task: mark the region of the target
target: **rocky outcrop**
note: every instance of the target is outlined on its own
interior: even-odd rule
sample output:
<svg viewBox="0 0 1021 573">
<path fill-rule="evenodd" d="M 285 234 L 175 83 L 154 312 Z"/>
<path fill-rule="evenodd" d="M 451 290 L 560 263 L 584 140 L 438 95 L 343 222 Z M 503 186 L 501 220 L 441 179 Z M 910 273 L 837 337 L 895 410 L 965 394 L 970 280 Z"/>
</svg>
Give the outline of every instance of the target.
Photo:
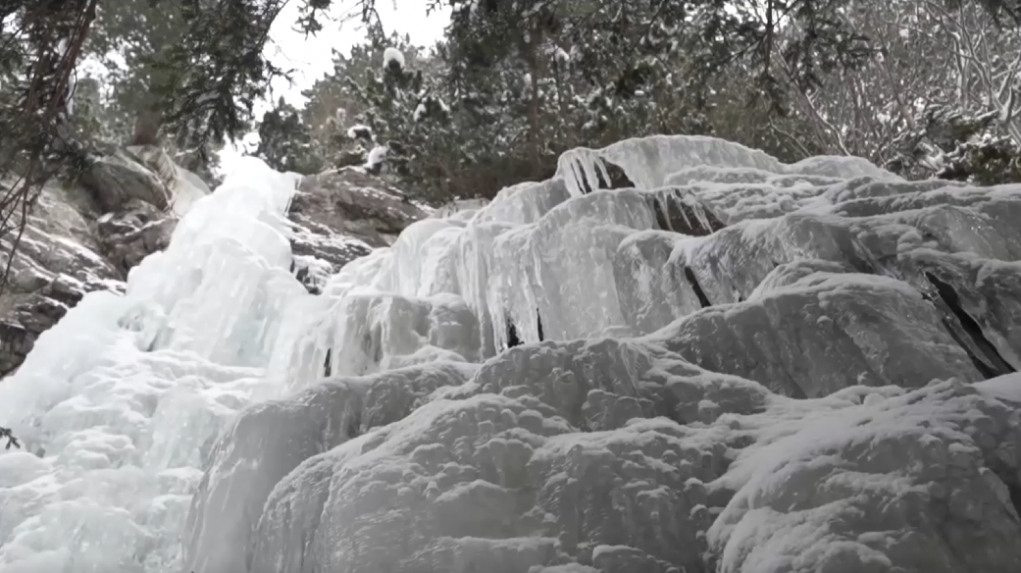
<svg viewBox="0 0 1021 573">
<path fill-rule="evenodd" d="M 82 180 L 82 184 L 93 193 L 101 209 L 106 212 L 118 210 L 128 201 L 137 200 L 150 204 L 161 210 L 169 208 L 171 200 L 170 194 L 158 175 L 141 163 L 126 150 L 119 150 L 112 154 L 98 159 Z"/>
<path fill-rule="evenodd" d="M 91 168 L 82 179 L 82 185 L 93 197 L 104 212 L 117 212 L 139 202 L 150 205 L 161 211 L 173 211 L 179 215 L 186 211 L 191 202 L 210 192 L 208 186 L 193 174 L 176 165 L 161 147 L 146 145 L 119 149 L 95 160 Z"/>
<path fill-rule="evenodd" d="M 102 250 L 110 262 L 125 276 L 130 269 L 140 263 L 143 258 L 153 252 L 165 249 L 176 226 L 177 219 L 158 209 L 152 204 L 133 199 L 125 203 L 120 210 L 102 215 L 97 221 L 97 229 L 102 245 Z"/>
<path fill-rule="evenodd" d="M 24 231 L 17 254 L 11 264 L 8 284 L 0 298 L 0 377 L 17 368 L 31 349 L 37 336 L 54 324 L 89 291 L 121 288 L 125 273 L 103 256 L 103 241 L 94 225 L 101 212 L 93 201 L 79 189 L 67 189 L 54 185 L 46 185 Z M 4 253 L 8 252 L 12 240 L 10 236 L 0 239 Z"/>
<path fill-rule="evenodd" d="M 358 169 L 348 168 L 327 171 L 317 175 L 304 178 L 291 204 L 290 213 L 292 220 L 317 234 L 322 234 L 325 228 L 334 234 L 342 234 L 362 241 L 372 247 L 387 246 L 394 242 L 401 231 L 412 223 L 425 217 L 427 213 L 409 201 L 404 194 L 381 179 Z"/>
<path fill-rule="evenodd" d="M 344 168 L 325 172 L 303 179 L 289 209 L 289 217 L 294 224 L 295 233 L 292 239 L 292 250 L 295 260 L 295 272 L 311 292 L 319 292 L 323 281 L 352 260 L 368 254 L 372 248 L 391 245 L 404 228 L 428 215 L 425 211 L 407 200 L 404 194 L 381 179 L 358 168 Z"/>
</svg>

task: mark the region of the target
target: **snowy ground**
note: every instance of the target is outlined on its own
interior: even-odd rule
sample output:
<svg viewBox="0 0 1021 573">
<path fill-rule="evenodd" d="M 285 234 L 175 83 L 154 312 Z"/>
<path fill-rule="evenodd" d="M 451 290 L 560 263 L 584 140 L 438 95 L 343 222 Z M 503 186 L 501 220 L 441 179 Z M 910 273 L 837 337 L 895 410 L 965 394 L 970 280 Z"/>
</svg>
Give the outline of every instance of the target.
<svg viewBox="0 0 1021 573">
<path fill-rule="evenodd" d="M 487 206 L 415 223 L 393 245 L 349 264 L 314 297 L 291 275 L 285 210 L 296 183 L 251 159 L 214 194 L 195 203 L 176 231 L 171 247 L 131 272 L 126 296 L 93 293 L 42 338 L 18 374 L 0 385 L 0 425 L 13 426 L 26 448 L 0 455 L 0 573 L 339 571 L 561 573 L 622 572 L 1012 572 L 1021 570 L 1021 472 L 1021 377 L 1021 186 L 978 189 L 903 181 L 863 161 L 823 157 L 788 166 L 760 153 L 710 138 L 651 138 L 565 154 L 558 179 L 508 188 Z M 638 189 L 593 192 L 605 160 L 620 166 Z"/>
</svg>

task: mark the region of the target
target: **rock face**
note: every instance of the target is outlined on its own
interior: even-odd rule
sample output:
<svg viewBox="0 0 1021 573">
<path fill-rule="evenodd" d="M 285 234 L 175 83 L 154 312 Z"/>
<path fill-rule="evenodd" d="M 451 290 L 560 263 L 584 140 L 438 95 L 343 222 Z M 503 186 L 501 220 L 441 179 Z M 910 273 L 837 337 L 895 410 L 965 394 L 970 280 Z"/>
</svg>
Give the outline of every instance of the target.
<svg viewBox="0 0 1021 573">
<path fill-rule="evenodd" d="M 326 278 L 338 271 L 350 261 L 368 254 L 373 248 L 391 245 L 399 233 L 412 223 L 425 217 L 426 213 L 406 200 L 403 194 L 380 179 L 357 168 L 343 168 L 303 178 L 289 208 L 289 217 L 295 224 L 295 233 L 292 239 L 292 248 L 299 277 L 311 292 L 319 292 Z"/>
<path fill-rule="evenodd" d="M 705 137 L 654 137 L 565 153 L 555 179 L 507 188 L 486 205 L 412 223 L 397 240 L 345 265 L 311 295 L 295 280 L 286 219 L 295 185 L 253 163 L 183 218 L 167 250 L 136 267 L 127 296 L 90 295 L 41 339 L 20 371 L 0 386 L 0 425 L 13 428 L 31 453 L 0 454 L 0 564 L 19 570 L 245 573 L 375 571 L 398 573 L 1015 573 L 1021 561 L 1021 185 L 984 188 L 902 180 L 859 159 L 821 157 L 791 165 L 738 145 Z"/>
</svg>

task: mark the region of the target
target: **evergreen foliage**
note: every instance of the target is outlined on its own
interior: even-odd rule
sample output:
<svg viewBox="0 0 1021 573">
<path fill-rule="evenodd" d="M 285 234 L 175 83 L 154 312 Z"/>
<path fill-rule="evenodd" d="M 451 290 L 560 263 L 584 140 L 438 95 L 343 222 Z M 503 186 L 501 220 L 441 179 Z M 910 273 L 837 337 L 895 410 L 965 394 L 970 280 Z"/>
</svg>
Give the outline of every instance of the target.
<svg viewBox="0 0 1021 573">
<path fill-rule="evenodd" d="M 624 138 L 659 133 L 715 134 L 763 149 L 787 161 L 818 153 L 861 155 L 912 177 L 939 176 L 983 182 L 1017 181 L 1016 150 L 1021 149 L 1021 0 L 516 0 L 428 0 L 452 13 L 445 40 L 425 51 L 381 30 L 373 0 L 359 0 L 356 15 L 369 25 L 369 40 L 348 54 L 335 54 L 335 72 L 308 91 L 308 103 L 298 109 L 282 101 L 256 124 L 253 111 L 272 78 L 288 75 L 265 57 L 270 30 L 288 0 L 6 0 L 0 6 L 0 238 L 5 254 L 16 248 L 25 216 L 46 180 L 57 175 L 73 178 L 89 166 L 90 158 L 117 145 L 160 143 L 190 169 L 208 172 L 222 143 L 257 128 L 262 141 L 257 153 L 281 168 L 309 172 L 334 166 L 367 164 L 386 149 L 384 176 L 395 178 L 414 196 L 432 202 L 491 194 L 507 184 L 550 176 L 561 151 L 580 145 L 596 147 Z M 331 0 L 301 0 L 298 27 L 310 34 L 322 31 Z M 86 57 L 106 64 L 112 74 L 104 83 L 75 73 Z M 384 67 L 383 52 L 398 49 L 404 58 Z"/>
<path fill-rule="evenodd" d="M 450 7 L 452 16 L 445 40 L 424 56 L 398 38 L 377 33 L 347 56 L 335 55 L 335 72 L 310 90 L 306 113 L 317 152 L 328 166 L 360 164 L 374 144 L 389 147 L 388 170 L 410 194 L 432 202 L 490 194 L 506 185 L 550 176 L 562 151 L 577 146 L 599 147 L 624 138 L 660 133 L 713 134 L 762 149 L 788 162 L 818 154 L 858 154 L 910 177 L 941 176 L 983 182 L 1016 180 L 1007 156 L 1021 141 L 1017 112 L 1021 110 L 1020 63 L 996 54 L 1021 54 L 1013 1 L 901 0 L 706 0 L 682 3 L 654 0 L 532 0 L 515 2 L 434 0 L 433 5 Z M 397 48 L 405 54 L 405 68 L 392 73 L 380 69 L 384 49 Z M 347 137 L 346 129 L 361 122 L 372 128 L 373 140 Z M 430 110 L 429 121 L 415 121 L 420 107 Z M 979 167 L 988 160 L 990 174 Z"/>
</svg>

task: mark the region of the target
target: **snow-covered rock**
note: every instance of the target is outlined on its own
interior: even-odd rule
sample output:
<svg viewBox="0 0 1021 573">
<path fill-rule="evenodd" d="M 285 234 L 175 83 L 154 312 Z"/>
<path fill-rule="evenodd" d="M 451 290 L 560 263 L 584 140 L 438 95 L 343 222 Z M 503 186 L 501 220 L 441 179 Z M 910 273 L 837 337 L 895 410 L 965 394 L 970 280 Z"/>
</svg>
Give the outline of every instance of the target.
<svg viewBox="0 0 1021 573">
<path fill-rule="evenodd" d="M 351 261 L 370 253 L 372 248 L 390 245 L 409 224 L 425 217 L 426 213 L 404 199 L 403 194 L 380 179 L 358 168 L 342 168 L 303 178 L 290 206 L 288 216 L 294 223 L 294 233 L 291 238 L 292 250 L 295 255 L 296 270 L 304 283 L 314 292 L 320 291 L 326 279 Z"/>
<path fill-rule="evenodd" d="M 185 215 L 166 252 L 150 256 L 130 275 L 126 295 L 91 294 L 41 339 L 18 374 L 0 386 L 0 426 L 12 426 L 29 451 L 0 454 L 0 571 L 259 573 L 333 571 L 556 573 L 1012 572 L 1021 570 L 1021 359 L 1021 185 L 986 188 L 904 181 L 862 160 L 826 157 L 788 166 L 762 153 L 708 137 L 654 137 L 565 154 L 555 179 L 507 188 L 486 206 L 412 222 L 396 239 L 345 265 L 310 295 L 289 272 L 296 256 L 287 247 L 303 231 L 285 220 L 295 183 L 253 160 Z M 619 169 L 636 188 L 608 190 L 610 169 Z"/>
</svg>

